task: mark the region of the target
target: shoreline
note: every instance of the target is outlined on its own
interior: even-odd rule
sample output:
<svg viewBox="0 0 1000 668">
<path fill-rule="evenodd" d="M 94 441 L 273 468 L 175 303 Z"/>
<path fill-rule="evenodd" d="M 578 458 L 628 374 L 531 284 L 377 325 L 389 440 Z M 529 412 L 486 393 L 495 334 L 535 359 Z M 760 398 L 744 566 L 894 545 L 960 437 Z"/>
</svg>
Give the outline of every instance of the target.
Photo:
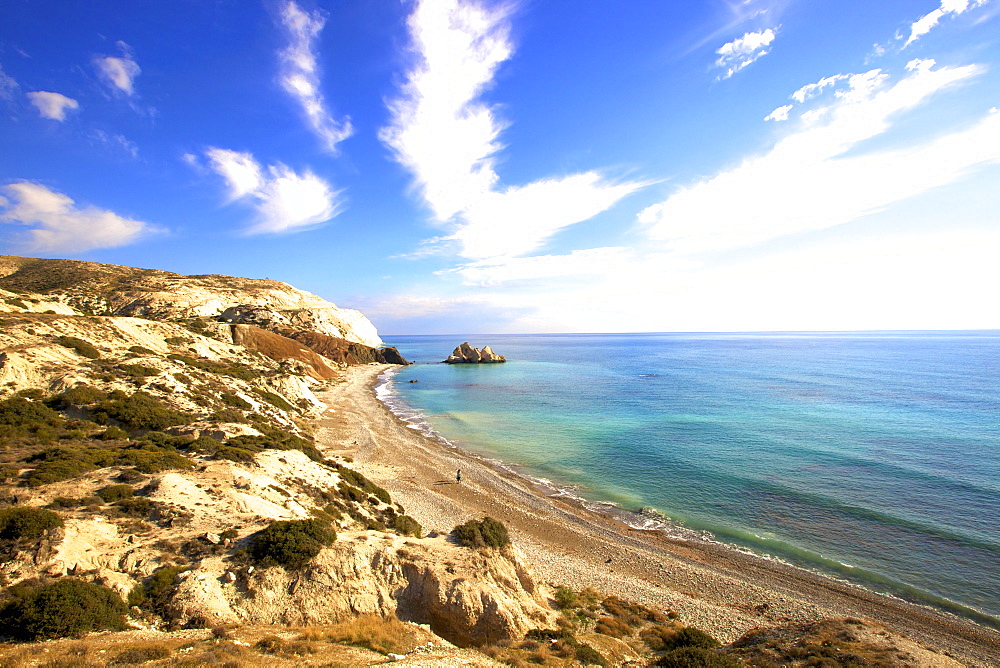
<svg viewBox="0 0 1000 668">
<path fill-rule="evenodd" d="M 343 381 L 318 394 L 329 408 L 316 423 L 319 446 L 328 452 L 352 458 L 360 472 L 387 489 L 427 531 L 447 532 L 463 521 L 489 515 L 503 522 L 540 580 L 552 586 L 570 586 L 577 590 L 587 586 L 650 606 L 675 610 L 685 623 L 701 628 L 726 644 L 754 629 L 810 622 L 829 617 L 858 617 L 871 620 L 970 665 L 1000 665 L 1000 632 L 957 616 L 870 591 L 862 587 L 717 543 L 672 538 L 659 531 L 633 528 L 570 497 L 546 496 L 532 480 L 454 446 L 450 447 L 409 427 L 376 397 L 374 385 L 389 365 L 349 367 Z M 462 483 L 455 483 L 455 470 L 462 469 Z"/>
</svg>

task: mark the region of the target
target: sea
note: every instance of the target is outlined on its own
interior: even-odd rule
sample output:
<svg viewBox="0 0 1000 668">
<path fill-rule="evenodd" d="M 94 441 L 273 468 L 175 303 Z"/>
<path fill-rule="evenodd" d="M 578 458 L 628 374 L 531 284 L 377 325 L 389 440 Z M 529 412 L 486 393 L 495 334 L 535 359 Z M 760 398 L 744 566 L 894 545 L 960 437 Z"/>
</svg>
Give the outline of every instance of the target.
<svg viewBox="0 0 1000 668">
<path fill-rule="evenodd" d="M 383 375 L 376 394 L 413 429 L 520 473 L 549 494 L 575 497 L 590 507 L 616 514 L 634 526 L 659 530 L 679 538 L 718 542 L 1000 628 L 1000 331 L 905 332 L 582 334 L 384 337 L 414 364 Z M 504 365 L 447 365 L 440 362 L 466 339 L 475 347 L 490 346 L 509 361 Z"/>
</svg>

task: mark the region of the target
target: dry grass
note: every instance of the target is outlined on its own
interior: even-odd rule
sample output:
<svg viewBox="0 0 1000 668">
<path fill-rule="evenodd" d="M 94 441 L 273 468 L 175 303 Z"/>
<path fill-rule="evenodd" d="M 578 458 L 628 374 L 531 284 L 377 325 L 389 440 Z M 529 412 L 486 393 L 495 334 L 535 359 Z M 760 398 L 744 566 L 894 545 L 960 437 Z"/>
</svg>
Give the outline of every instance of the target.
<svg viewBox="0 0 1000 668">
<path fill-rule="evenodd" d="M 362 647 L 383 654 L 404 654 L 410 652 L 420 643 L 414 628 L 394 618 L 385 618 L 374 616 L 360 616 L 354 619 L 333 625 L 306 629 L 302 635 L 301 640 L 322 641 Z"/>
</svg>

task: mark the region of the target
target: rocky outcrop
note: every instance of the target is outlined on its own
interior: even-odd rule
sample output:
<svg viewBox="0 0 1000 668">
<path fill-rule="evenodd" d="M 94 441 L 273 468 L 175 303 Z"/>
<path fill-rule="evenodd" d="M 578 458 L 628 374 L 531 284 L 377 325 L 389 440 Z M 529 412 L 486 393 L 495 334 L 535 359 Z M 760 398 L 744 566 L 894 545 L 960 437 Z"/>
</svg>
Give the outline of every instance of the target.
<svg viewBox="0 0 1000 668">
<path fill-rule="evenodd" d="M 333 303 L 284 283 L 267 279 L 250 279 L 219 275 L 180 275 L 169 272 L 70 260 L 53 260 L 0 255 L 0 290 L 36 293 L 49 302 L 43 310 L 60 312 L 60 305 L 74 309 L 82 314 L 131 316 L 159 320 L 198 317 L 217 317 L 230 312 L 226 317 L 238 323 L 253 324 L 269 329 L 271 322 L 299 329 L 316 331 L 373 347 L 381 345 L 376 329 L 365 316 L 356 310 L 339 308 Z"/>
<path fill-rule="evenodd" d="M 323 357 L 307 347 L 292 339 L 273 332 L 250 325 L 231 325 L 232 340 L 236 344 L 261 353 L 273 360 L 279 361 L 288 360 L 294 360 L 302 363 L 301 371 L 307 375 L 318 380 L 330 379 L 338 376 L 338 372 L 329 366 Z"/>
<path fill-rule="evenodd" d="M 485 346 L 483 349 L 473 348 L 467 341 L 456 348 L 450 356 L 444 361 L 450 364 L 473 363 L 501 363 L 506 362 L 505 356 L 496 354 L 490 346 Z"/>
<path fill-rule="evenodd" d="M 339 364 L 351 365 L 372 363 L 405 365 L 409 364 L 394 347 L 387 347 L 378 349 L 339 338 L 312 331 L 303 331 L 284 328 L 280 328 L 275 331 L 286 337 L 293 339 L 321 355 Z"/>
<path fill-rule="evenodd" d="M 332 546 L 324 549 L 305 570 L 297 572 L 276 568 L 237 572 L 231 584 L 227 583 L 222 560 L 202 562 L 201 572 L 192 572 L 181 582 L 171 604 L 176 620 L 182 624 L 209 611 L 214 623 L 319 625 L 338 622 L 360 615 L 398 615 L 399 619 L 429 625 L 433 632 L 459 646 L 483 645 L 520 637 L 531 628 L 552 626 L 555 615 L 522 557 L 513 549 L 477 551 L 452 544 L 443 537 L 418 539 L 366 532 L 342 535 Z"/>
</svg>

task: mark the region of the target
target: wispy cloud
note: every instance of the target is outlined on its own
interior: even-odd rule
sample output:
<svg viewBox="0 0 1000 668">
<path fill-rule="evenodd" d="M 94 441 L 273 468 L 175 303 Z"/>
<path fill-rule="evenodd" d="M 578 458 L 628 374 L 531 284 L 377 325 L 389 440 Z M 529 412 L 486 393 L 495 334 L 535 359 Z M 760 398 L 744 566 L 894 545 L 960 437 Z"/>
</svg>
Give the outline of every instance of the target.
<svg viewBox="0 0 1000 668">
<path fill-rule="evenodd" d="M 776 37 L 777 28 L 768 28 L 761 31 L 747 33 L 737 39 L 725 44 L 716 51 L 718 57 L 714 66 L 727 70 L 720 78 L 727 79 L 765 55 L 769 53 L 771 44 Z"/>
<path fill-rule="evenodd" d="M 100 129 L 95 129 L 91 134 L 93 139 L 103 144 L 123 151 L 133 158 L 138 158 L 139 152 L 138 145 L 120 134 L 107 132 Z"/>
<path fill-rule="evenodd" d="M 41 117 L 62 122 L 65 120 L 67 111 L 72 111 L 79 108 L 79 104 L 77 100 L 70 98 L 59 93 L 43 91 L 33 91 L 26 94 L 30 101 L 37 109 Z"/>
<path fill-rule="evenodd" d="M 17 81 L 5 73 L 1 65 L 0 67 L 0 99 L 4 99 L 9 100 L 13 98 L 14 93 L 19 87 Z"/>
<path fill-rule="evenodd" d="M 904 44 L 904 48 L 932 30 L 944 17 L 950 14 L 959 15 L 970 9 L 986 4 L 989 0 L 941 0 L 940 6 L 923 16 L 912 24 L 909 37 Z"/>
<path fill-rule="evenodd" d="M 306 13 L 294 2 L 288 1 L 281 11 L 282 24 L 287 33 L 289 43 L 279 54 L 281 65 L 280 81 L 285 90 L 299 102 L 312 129 L 329 151 L 336 151 L 336 145 L 352 134 L 352 127 L 349 118 L 341 120 L 335 119 L 328 109 L 319 87 L 318 67 L 315 46 L 316 39 L 326 22 L 318 12 Z"/>
<path fill-rule="evenodd" d="M 151 234 L 163 232 L 158 228 L 148 223 L 123 217 L 111 211 L 91 206 L 77 206 L 74 200 L 64 194 L 50 190 L 42 185 L 26 181 L 22 181 L 0 187 L 7 197 L 0 197 L 0 222 L 30 226 L 24 245 L 31 251 L 44 252 L 82 252 L 94 249 L 116 247 L 133 243 Z"/>
<path fill-rule="evenodd" d="M 977 65 L 935 68 L 933 60 L 914 60 L 908 66 L 909 74 L 890 87 L 885 74 L 877 70 L 848 78 L 849 87 L 839 92 L 833 104 L 810 111 L 801 118 L 802 126 L 777 143 L 769 153 L 746 160 L 738 167 L 679 191 L 665 201 L 643 210 L 639 216 L 652 238 L 664 241 L 673 249 L 689 252 L 721 250 L 748 246 L 779 237 L 842 224 L 929 189 L 955 181 L 975 167 L 1000 160 L 1000 114 L 990 114 L 967 129 L 902 149 L 845 155 L 862 141 L 886 132 L 892 116 L 920 104 L 942 89 L 983 72 Z"/>
<path fill-rule="evenodd" d="M 516 256 L 536 250 L 561 229 L 590 218 L 607 209 L 643 184 L 610 182 L 595 171 L 539 180 L 527 185 L 501 188 L 494 157 L 501 148 L 499 139 L 504 126 L 495 109 L 479 100 L 482 93 L 491 86 L 498 67 L 513 54 L 509 22 L 511 5 L 488 7 L 472 0 L 424 0 L 418 3 L 408 20 L 414 61 L 399 97 L 389 102 L 392 122 L 380 132 L 380 139 L 390 147 L 398 161 L 412 172 L 422 196 L 438 222 L 449 226 L 453 232 L 439 240 L 457 242 L 462 257 L 477 259 L 503 255 Z"/>
<path fill-rule="evenodd" d="M 257 220 L 245 230 L 246 234 L 283 234 L 311 229 L 328 221 L 337 215 L 343 207 L 339 191 L 333 190 L 329 184 L 308 169 L 300 174 L 280 163 L 263 168 L 250 153 L 242 153 L 226 149 L 210 148 L 205 153 L 211 164 L 211 168 L 226 180 L 230 201 L 249 201 L 257 212 Z"/>
<path fill-rule="evenodd" d="M 564 255 L 547 255 L 517 258 L 493 258 L 470 263 L 456 269 L 448 270 L 442 273 L 455 273 L 461 276 L 467 285 L 492 286 L 519 281 L 558 278 L 596 274 L 604 274 L 615 269 L 633 257 L 634 253 L 630 249 L 622 247 L 604 247 L 581 250 L 576 250 Z"/>
<path fill-rule="evenodd" d="M 115 93 L 130 96 L 134 95 L 134 80 L 141 73 L 141 69 L 135 60 L 130 46 L 121 40 L 116 43 L 122 53 L 122 57 L 107 56 L 94 57 L 93 64 L 104 83 Z"/>
</svg>

